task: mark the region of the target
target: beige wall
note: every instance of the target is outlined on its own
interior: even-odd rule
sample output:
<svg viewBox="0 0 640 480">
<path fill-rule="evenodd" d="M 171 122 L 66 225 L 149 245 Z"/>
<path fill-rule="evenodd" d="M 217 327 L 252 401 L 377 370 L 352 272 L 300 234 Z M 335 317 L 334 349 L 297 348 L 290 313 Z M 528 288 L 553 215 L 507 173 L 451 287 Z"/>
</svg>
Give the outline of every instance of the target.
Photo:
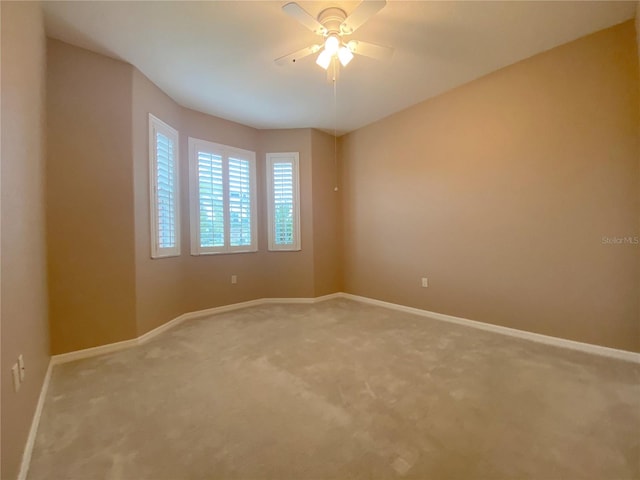
<svg viewBox="0 0 640 480">
<path fill-rule="evenodd" d="M 136 336 L 135 309 L 135 271 L 132 136 L 132 66 L 50 39 L 47 50 L 47 232 L 52 354 L 60 353 L 128 339 Z"/>
<path fill-rule="evenodd" d="M 638 127 L 637 110 L 637 63 L 629 59 L 629 41 L 634 31 L 630 22 L 517 64 L 344 137 L 344 192 L 333 192 L 336 177 L 332 136 L 314 130 L 258 130 L 180 107 L 132 66 L 55 41 L 49 43 L 49 216 L 50 280 L 53 352 L 58 353 L 135 337 L 186 312 L 263 297 L 311 297 L 341 290 L 343 277 L 346 291 L 466 317 L 628 349 L 636 330 L 638 284 L 637 249 L 600 245 L 602 235 L 618 235 L 638 213 L 637 176 L 637 138 L 629 135 L 629 125 Z M 266 204 L 259 202 L 259 253 L 192 257 L 189 253 L 188 136 L 257 151 L 259 199 L 265 196 L 265 153 L 298 150 L 301 161 L 302 252 L 267 252 Z M 180 131 L 182 246 L 181 257 L 151 260 L 149 254 L 148 125 L 149 111 Z M 422 275 L 432 279 L 428 290 L 418 287 Z M 601 328 L 602 317 L 615 319 L 611 328 Z M 237 285 L 230 284 L 231 274 L 239 276 Z M 608 168 L 614 160 L 621 168 Z"/>
<path fill-rule="evenodd" d="M 313 172 L 312 170 L 313 212 L 314 254 L 314 296 L 321 296 L 342 290 L 342 279 L 343 275 L 342 264 L 342 214 L 341 193 L 339 189 L 339 174 L 336 161 L 336 143 L 333 136 L 313 129 L 311 138 L 312 142 Z M 338 185 L 338 192 L 334 189 Z"/>
<path fill-rule="evenodd" d="M 639 245 L 602 245 L 602 236 L 639 236 L 638 61 L 632 20 L 554 49 L 511 66 L 359 130 L 344 137 L 345 287 L 347 292 L 510 327 L 634 351 L 640 351 Z M 429 277 L 429 288 L 420 288 L 421 276 Z"/>
<path fill-rule="evenodd" d="M 182 306 L 183 313 L 262 297 L 264 290 L 261 267 L 259 261 L 260 253 L 251 253 L 223 255 L 190 256 L 188 186 L 188 136 L 252 151 L 257 151 L 258 141 L 258 133 L 256 129 L 187 109 L 182 109 L 181 148 L 182 226 L 183 297 Z M 230 279 L 235 274 L 238 278 L 238 284 L 232 285 Z"/>
<path fill-rule="evenodd" d="M 133 104 L 132 108 L 134 199 L 135 223 L 135 239 L 136 323 L 138 336 L 184 313 L 182 301 L 183 268 L 180 256 L 155 260 L 151 259 L 149 168 L 148 114 L 151 113 L 179 131 L 181 124 L 181 108 L 170 98 L 133 67 Z M 183 254 L 188 253 L 188 238 L 181 241 Z"/>
<path fill-rule="evenodd" d="M 2 137 L 1 158 L 1 278 L 1 362 L 2 366 L 1 399 L 1 423 L 2 453 L 1 478 L 9 480 L 17 477 L 23 451 L 49 360 L 49 338 L 48 333 L 44 197 L 45 55 L 45 39 L 41 11 L 36 3 L 1 2 L 1 40 L 2 50 L 1 97 Z M 11 368 L 20 353 L 24 356 L 27 375 L 18 393 L 13 392 Z"/>
<path fill-rule="evenodd" d="M 261 214 L 262 224 L 260 239 L 261 250 L 265 251 L 263 263 L 266 288 L 265 297 L 314 297 L 314 255 L 315 243 L 313 217 L 314 210 L 312 184 L 312 146 L 311 129 L 294 129 L 292 130 L 260 130 L 260 147 L 259 162 L 261 166 L 262 174 L 259 182 L 262 189 L 261 198 L 266 198 L 265 159 L 267 153 L 290 152 L 299 152 L 299 171 L 301 242 L 302 250 L 297 252 L 267 252 L 268 243 L 267 234 L 267 202 L 262 202 Z"/>
<path fill-rule="evenodd" d="M 638 0 L 636 10 L 635 24 L 636 34 L 636 46 L 638 58 L 638 62 L 640 66 L 640 0 Z M 638 189 L 637 187 L 638 195 L 638 201 L 640 204 L 640 175 L 638 178 Z M 638 138 L 640 143 L 640 122 L 638 128 Z M 638 222 L 638 229 L 640 232 L 640 215 L 637 220 Z M 640 155 L 638 155 L 638 168 L 640 171 Z M 640 254 L 638 257 L 638 268 L 640 271 Z M 638 105 L 640 111 L 640 93 L 638 96 Z M 640 310 L 640 293 L 638 296 L 639 312 Z M 638 87 L 640 90 L 640 82 L 638 82 Z"/>
<path fill-rule="evenodd" d="M 636 39 L 638 54 L 639 62 L 640 60 L 640 0 L 637 2 L 635 20 L 636 35 Z"/>
<path fill-rule="evenodd" d="M 265 297 L 306 297 L 335 292 L 340 288 L 337 256 L 340 237 L 338 225 L 339 196 L 332 191 L 334 172 L 332 137 L 309 129 L 279 130 L 259 130 L 181 107 L 132 66 L 52 39 L 49 43 L 49 163 L 48 190 L 51 311 L 54 354 L 134 338 L 184 313 Z M 266 202 L 258 200 L 258 253 L 194 256 L 189 253 L 188 140 L 189 136 L 256 151 L 258 199 L 266 197 L 265 160 L 266 152 L 300 151 L 302 242 L 301 252 L 267 252 Z M 181 256 L 172 258 L 150 259 L 148 134 L 149 112 L 171 125 L 180 133 Z M 316 237 L 323 251 L 314 251 Z M 231 275 L 237 275 L 238 283 L 231 285 Z M 103 236 L 108 230 L 116 233 L 111 237 Z M 314 262 L 319 273 L 314 278 Z"/>
<path fill-rule="evenodd" d="M 48 41 L 46 210 L 52 353 L 61 353 L 135 337 L 185 312 L 262 297 L 312 297 L 343 290 L 358 294 L 536 332 L 632 350 L 640 351 L 640 247 L 602 245 L 602 236 L 640 236 L 640 174 L 638 65 L 632 21 L 526 60 L 343 137 L 343 191 L 336 192 L 332 136 L 310 129 L 261 131 L 180 107 L 132 66 L 53 40 Z M 5 370 L 21 352 L 27 361 L 27 380 L 18 394 L 13 394 L 10 375 L 2 375 L 2 478 L 15 478 L 48 359 L 47 297 L 43 192 L 44 175 L 45 45 L 41 14 L 37 4 L 2 2 L 2 194 L 2 360 Z M 258 152 L 258 198 L 265 198 L 265 153 L 300 151 L 302 252 L 267 252 L 266 205 L 259 202 L 259 253 L 192 257 L 189 253 L 187 139 L 189 135 Z M 147 115 L 149 111 L 180 130 L 182 225 L 182 256 L 175 258 L 150 260 Z M 429 276 L 430 288 L 419 288 L 419 277 Z M 230 285 L 230 275 L 238 275 L 238 285 Z"/>
</svg>

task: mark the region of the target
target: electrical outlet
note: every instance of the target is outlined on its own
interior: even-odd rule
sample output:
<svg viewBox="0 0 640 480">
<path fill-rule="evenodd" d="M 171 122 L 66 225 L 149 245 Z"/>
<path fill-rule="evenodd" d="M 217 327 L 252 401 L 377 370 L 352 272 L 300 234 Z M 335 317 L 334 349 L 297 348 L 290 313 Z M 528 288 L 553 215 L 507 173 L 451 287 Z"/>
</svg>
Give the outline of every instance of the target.
<svg viewBox="0 0 640 480">
<path fill-rule="evenodd" d="M 13 384 L 15 393 L 16 392 L 18 392 L 20 388 L 20 378 L 19 367 L 17 363 L 13 365 L 11 370 L 12 372 Z"/>
<path fill-rule="evenodd" d="M 18 358 L 19 373 L 20 381 L 23 382 L 24 380 L 26 371 L 25 370 L 25 366 L 23 356 L 21 353 Z"/>
<path fill-rule="evenodd" d="M 427 277 L 423 277 L 421 280 L 421 285 L 423 288 L 427 288 L 428 286 L 428 279 Z"/>
<path fill-rule="evenodd" d="M 231 278 L 231 284 L 237 284 L 237 275 L 232 275 Z"/>
</svg>

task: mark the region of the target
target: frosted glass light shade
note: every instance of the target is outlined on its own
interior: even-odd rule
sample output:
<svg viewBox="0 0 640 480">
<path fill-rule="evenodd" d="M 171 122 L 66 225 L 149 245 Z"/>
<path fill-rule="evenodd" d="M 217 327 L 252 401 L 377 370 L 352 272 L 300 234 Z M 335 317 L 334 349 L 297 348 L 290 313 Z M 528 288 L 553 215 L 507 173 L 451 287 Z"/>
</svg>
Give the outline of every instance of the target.
<svg viewBox="0 0 640 480">
<path fill-rule="evenodd" d="M 337 36 L 333 35 L 331 35 L 326 39 L 325 44 L 325 50 L 331 55 L 333 55 L 338 52 L 339 47 L 340 45 L 340 41 Z"/>
<path fill-rule="evenodd" d="M 354 56 L 350 49 L 346 46 L 342 46 L 338 51 L 338 57 L 343 67 L 346 67 L 351 60 L 352 60 Z"/>
<path fill-rule="evenodd" d="M 332 55 L 325 48 L 319 55 L 317 58 L 316 63 L 321 67 L 326 70 L 327 70 L 331 61 Z"/>
</svg>

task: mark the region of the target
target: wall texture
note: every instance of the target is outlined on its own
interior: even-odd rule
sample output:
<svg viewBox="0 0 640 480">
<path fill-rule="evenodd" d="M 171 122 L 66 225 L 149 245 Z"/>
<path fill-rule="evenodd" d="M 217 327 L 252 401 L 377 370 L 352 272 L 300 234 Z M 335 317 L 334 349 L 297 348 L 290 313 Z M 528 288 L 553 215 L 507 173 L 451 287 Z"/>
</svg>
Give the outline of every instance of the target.
<svg viewBox="0 0 640 480">
<path fill-rule="evenodd" d="M 132 66 L 51 39 L 46 45 L 38 4 L 2 2 L 2 141 L 1 202 L 2 215 L 1 354 L 4 372 L 22 352 L 27 362 L 27 380 L 17 394 L 13 392 L 10 375 L 2 375 L 2 478 L 15 478 L 49 357 L 49 317 L 53 354 L 134 338 L 185 312 L 262 297 L 312 297 L 340 290 L 517 328 L 640 352 L 640 246 L 603 242 L 603 238 L 640 236 L 640 181 L 638 40 L 632 21 L 592 35 L 519 63 L 343 137 L 341 144 L 343 164 L 341 192 L 333 192 L 337 173 L 331 136 L 310 129 L 261 131 L 180 107 Z M 265 152 L 299 151 L 301 162 L 302 252 L 267 252 L 265 204 L 259 206 L 259 253 L 192 257 L 189 253 L 187 138 L 191 136 L 257 151 L 259 199 L 265 196 Z M 147 114 L 151 112 L 180 130 L 182 225 L 182 256 L 175 258 L 150 260 Z M 429 289 L 418 287 L 422 275 L 430 277 Z M 45 174 L 45 121 L 47 132 L 47 162 Z M 238 275 L 238 285 L 230 285 L 231 274 Z"/>
<path fill-rule="evenodd" d="M 188 178 L 188 136 L 252 151 L 258 150 L 258 131 L 249 127 L 187 109 L 182 109 L 181 140 L 181 160 L 182 212 L 183 220 L 182 241 L 184 246 L 182 255 L 183 269 L 183 294 L 182 307 L 183 313 L 263 297 L 265 288 L 262 277 L 262 267 L 259 261 L 260 252 L 235 254 L 190 256 Z M 230 279 L 233 274 L 237 275 L 239 282 L 235 285 L 231 284 Z M 263 249 L 265 245 L 259 244 L 259 250 Z M 260 175 L 256 183 L 260 187 Z M 257 164 L 260 165 L 260 158 L 257 156 Z"/>
<path fill-rule="evenodd" d="M 55 40 L 49 40 L 47 47 L 47 232 L 52 353 L 60 353 L 133 338 L 136 334 L 135 309 L 135 286 L 134 215 L 132 141 L 132 66 Z"/>
<path fill-rule="evenodd" d="M 1 241 L 1 362 L 2 366 L 1 399 L 1 419 L 2 455 L 0 478 L 9 480 L 17 477 L 25 444 L 49 360 L 44 190 L 45 155 L 44 150 L 45 110 L 45 40 L 42 16 L 38 4 L 26 2 L 1 2 L 1 50 L 2 62 L 1 85 L 1 138 L 1 211 L 2 222 Z M 11 368 L 20 353 L 24 356 L 26 371 L 25 379 L 18 393 L 13 392 Z"/>
<path fill-rule="evenodd" d="M 342 290 L 343 265 L 342 256 L 342 208 L 338 166 L 336 161 L 337 151 L 337 146 L 333 136 L 313 129 L 311 136 L 313 167 L 312 175 L 313 207 L 314 257 L 314 296 L 316 297 Z"/>
<path fill-rule="evenodd" d="M 55 354 L 134 338 L 184 313 L 265 297 L 308 297 L 340 290 L 337 256 L 339 240 L 339 197 L 331 190 L 335 176 L 331 136 L 308 129 L 280 130 L 259 130 L 183 108 L 132 66 L 55 40 L 48 41 L 48 108 L 49 140 L 47 188 L 52 345 Z M 257 160 L 257 199 L 266 197 L 265 156 L 267 152 L 300 151 L 302 252 L 267 252 L 267 213 L 265 201 L 258 201 L 258 253 L 191 256 L 189 238 L 188 137 L 193 137 L 255 151 Z M 176 128 L 180 135 L 181 256 L 150 259 L 148 135 L 149 112 Z M 317 237 L 323 251 L 313 249 Z M 231 275 L 237 275 L 238 283 L 231 285 Z M 314 277 L 314 265 L 318 265 L 318 277 Z"/>
<path fill-rule="evenodd" d="M 640 0 L 638 0 L 636 8 L 635 26 L 636 32 L 636 45 L 638 57 L 638 64 L 640 69 Z M 640 205 L 640 176 L 638 176 L 637 190 L 638 202 Z M 638 265 L 638 269 L 640 272 L 640 256 L 639 254 L 637 259 Z M 638 127 L 638 138 L 640 143 L 640 121 Z M 640 312 L 640 294 L 638 294 L 638 308 Z M 640 231 L 640 215 L 637 220 L 638 224 L 638 231 Z M 638 96 L 638 108 L 640 112 L 640 93 Z M 640 155 L 638 155 L 638 170 L 640 170 Z M 638 87 L 640 90 L 640 81 Z"/>
<path fill-rule="evenodd" d="M 467 318 L 612 347 L 640 351 L 640 315 L 637 296 L 640 291 L 639 246 L 603 244 L 603 237 L 638 236 L 639 232 L 638 58 L 632 20 L 527 59 L 343 137 L 342 151 L 345 164 L 344 192 L 345 288 L 347 292 Z M 430 278 L 427 290 L 419 286 L 422 276 Z"/>
<path fill-rule="evenodd" d="M 301 251 L 293 252 L 267 252 L 268 245 L 267 228 L 267 205 L 264 201 L 261 207 L 261 225 L 260 248 L 264 251 L 263 266 L 265 277 L 266 297 L 314 297 L 314 260 L 315 242 L 313 216 L 315 207 L 313 199 L 313 185 L 312 146 L 311 129 L 294 129 L 292 130 L 260 130 L 260 159 L 262 174 L 259 181 L 262 191 L 261 198 L 266 198 L 266 179 L 265 158 L 267 152 L 299 152 L 300 211 L 301 223 Z"/>
<path fill-rule="evenodd" d="M 635 235 L 638 229 L 638 79 L 633 23 L 629 22 L 526 60 L 344 137 L 342 142 L 344 192 L 334 192 L 336 169 L 332 136 L 308 129 L 262 131 L 180 107 L 132 66 L 52 40 L 49 44 L 49 154 L 48 195 L 52 352 L 59 353 L 135 337 L 183 313 L 263 297 L 312 297 L 343 290 L 359 294 L 537 332 L 636 350 L 640 261 L 635 246 L 602 245 L 602 236 Z M 302 252 L 267 252 L 266 205 L 258 203 L 259 252 L 248 254 L 193 256 L 189 255 L 188 136 L 257 151 L 259 199 L 265 196 L 264 156 L 268 152 L 299 151 L 301 162 Z M 182 252 L 179 258 L 150 259 L 147 113 L 151 112 L 180 131 Z M 418 287 L 422 275 L 431 278 L 428 290 Z M 236 286 L 229 282 L 233 274 L 239 276 Z"/>
<path fill-rule="evenodd" d="M 183 269 L 181 257 L 174 257 L 155 260 L 151 259 L 151 246 L 150 211 L 148 118 L 149 112 L 180 131 L 182 109 L 170 98 L 138 71 L 132 67 L 133 73 L 132 117 L 133 151 L 133 186 L 135 221 L 135 238 L 136 328 L 138 336 L 184 313 L 182 301 Z M 182 252 L 188 255 L 188 237 L 182 236 L 181 242 Z M 188 225 L 183 222 L 183 234 Z"/>
<path fill-rule="evenodd" d="M 637 2 L 636 9 L 635 21 L 636 35 L 636 39 L 637 45 L 639 62 L 640 60 L 640 0 Z"/>
</svg>

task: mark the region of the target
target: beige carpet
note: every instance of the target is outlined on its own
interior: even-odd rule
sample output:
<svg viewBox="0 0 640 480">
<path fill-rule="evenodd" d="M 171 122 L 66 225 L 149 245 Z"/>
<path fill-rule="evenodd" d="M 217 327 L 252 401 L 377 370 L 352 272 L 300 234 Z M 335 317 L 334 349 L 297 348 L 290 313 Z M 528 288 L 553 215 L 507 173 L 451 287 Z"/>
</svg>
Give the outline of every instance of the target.
<svg viewBox="0 0 640 480">
<path fill-rule="evenodd" d="M 137 348 L 55 367 L 39 429 L 28 478 L 34 480 L 79 479 L 371 479 L 394 478 L 447 479 L 640 479 L 640 365 L 555 348 L 482 331 L 343 300 L 331 300 L 313 306 L 274 305 L 251 308 L 186 323 Z"/>
</svg>

